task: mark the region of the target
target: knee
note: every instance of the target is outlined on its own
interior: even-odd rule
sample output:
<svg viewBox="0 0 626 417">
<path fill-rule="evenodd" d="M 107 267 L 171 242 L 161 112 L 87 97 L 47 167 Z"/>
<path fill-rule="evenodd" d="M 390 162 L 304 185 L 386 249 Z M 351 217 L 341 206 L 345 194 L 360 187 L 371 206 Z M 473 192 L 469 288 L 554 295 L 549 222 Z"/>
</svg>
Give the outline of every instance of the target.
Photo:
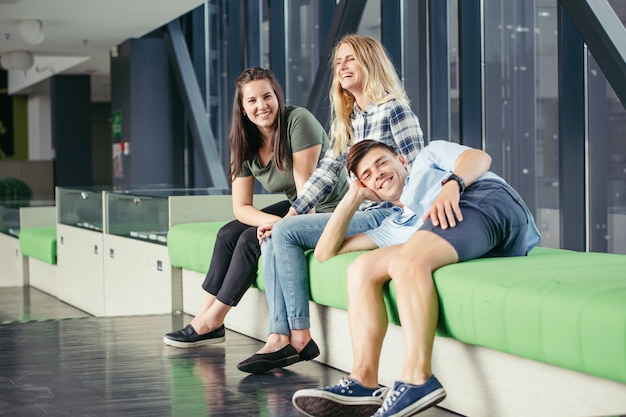
<svg viewBox="0 0 626 417">
<path fill-rule="evenodd" d="M 419 276 L 425 272 L 433 273 L 432 271 L 428 271 L 427 261 L 421 255 L 410 257 L 402 254 L 399 254 L 393 258 L 389 264 L 388 270 L 390 278 L 397 284 L 401 284 L 403 280 L 410 279 L 415 280 Z"/>
<path fill-rule="evenodd" d="M 272 240 L 276 241 L 285 238 L 291 228 L 290 224 L 291 224 L 289 217 L 278 221 L 273 227 L 271 233 Z"/>
<path fill-rule="evenodd" d="M 257 235 L 257 227 L 250 227 L 244 231 L 239 237 L 238 241 L 238 245 L 242 245 L 258 247 L 259 245 Z"/>
<path fill-rule="evenodd" d="M 294 216 L 287 217 L 277 222 L 273 227 L 271 236 L 276 245 L 285 245 L 289 246 L 293 245 L 298 246 L 300 241 L 299 234 L 301 231 L 301 225 L 304 215 Z"/>
<path fill-rule="evenodd" d="M 239 237 L 240 231 L 235 222 L 230 222 L 219 229 L 216 236 L 216 240 L 221 242 L 235 240 Z"/>
<path fill-rule="evenodd" d="M 347 276 L 347 285 L 350 292 L 352 292 L 375 285 L 375 280 L 369 272 L 368 263 L 361 257 L 359 257 L 349 265 L 346 272 Z"/>
</svg>

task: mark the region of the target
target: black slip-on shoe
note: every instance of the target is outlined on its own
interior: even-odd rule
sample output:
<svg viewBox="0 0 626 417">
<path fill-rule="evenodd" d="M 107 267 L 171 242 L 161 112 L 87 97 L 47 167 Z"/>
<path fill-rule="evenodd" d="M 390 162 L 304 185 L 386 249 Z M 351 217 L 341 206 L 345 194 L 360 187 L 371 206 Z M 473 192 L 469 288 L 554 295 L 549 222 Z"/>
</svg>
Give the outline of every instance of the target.
<svg viewBox="0 0 626 417">
<path fill-rule="evenodd" d="M 287 345 L 279 351 L 265 354 L 255 354 L 237 365 L 238 369 L 244 372 L 252 373 L 254 374 L 267 372 L 276 368 L 281 368 L 296 363 L 300 361 L 300 357 L 295 348 L 291 345 Z"/>
<path fill-rule="evenodd" d="M 313 359 L 320 355 L 320 351 L 318 346 L 314 341 L 312 338 L 305 346 L 299 354 L 300 358 L 300 361 L 308 361 Z"/>
<path fill-rule="evenodd" d="M 311 339 L 299 354 L 292 345 L 288 345 L 276 352 L 264 354 L 255 354 L 238 364 L 238 369 L 244 372 L 257 374 L 267 372 L 272 369 L 285 367 L 301 361 L 306 361 L 311 360 L 319 356 L 320 352 L 319 348 L 315 342 Z"/>
<path fill-rule="evenodd" d="M 184 328 L 175 332 L 169 333 L 164 336 L 164 343 L 167 345 L 182 348 L 189 348 L 202 346 L 224 342 L 225 338 L 225 329 L 224 325 L 208 333 L 201 335 L 200 336 L 190 324 Z"/>
</svg>

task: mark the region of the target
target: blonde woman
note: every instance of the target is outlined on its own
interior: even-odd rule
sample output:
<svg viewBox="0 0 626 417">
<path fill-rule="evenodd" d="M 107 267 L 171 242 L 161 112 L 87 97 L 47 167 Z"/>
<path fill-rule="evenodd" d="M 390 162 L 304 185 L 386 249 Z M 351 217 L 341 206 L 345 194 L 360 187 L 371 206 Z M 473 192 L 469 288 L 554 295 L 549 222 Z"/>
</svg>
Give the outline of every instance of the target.
<svg viewBox="0 0 626 417">
<path fill-rule="evenodd" d="M 331 214 L 298 215 L 310 212 L 318 200 L 331 190 L 338 175 L 345 172 L 345 159 L 350 146 L 365 139 L 380 141 L 388 145 L 411 165 L 419 151 L 423 148 L 423 134 L 417 117 L 410 108 L 408 98 L 391 61 L 383 46 L 376 40 L 366 36 L 352 34 L 344 37 L 335 46 L 332 58 L 334 72 L 330 92 L 331 114 L 331 147 L 307 182 L 285 218 L 259 227 L 258 236 L 262 242 L 263 270 L 269 307 L 269 334 L 266 344 L 255 354 L 238 365 L 239 370 L 251 373 L 261 373 L 298 362 L 315 358 L 319 353 L 319 348 L 312 339 L 310 330 L 308 269 L 305 251 L 314 248 Z M 348 226 L 348 235 L 375 228 L 393 209 L 391 204 L 370 201 L 363 204 Z"/>
</svg>

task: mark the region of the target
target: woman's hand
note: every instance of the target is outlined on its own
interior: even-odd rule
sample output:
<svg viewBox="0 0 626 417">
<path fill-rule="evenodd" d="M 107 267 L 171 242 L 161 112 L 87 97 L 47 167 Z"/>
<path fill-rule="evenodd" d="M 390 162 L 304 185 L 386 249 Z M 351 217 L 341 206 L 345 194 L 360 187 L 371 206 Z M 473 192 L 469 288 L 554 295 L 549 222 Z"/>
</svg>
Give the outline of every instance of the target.
<svg viewBox="0 0 626 417">
<path fill-rule="evenodd" d="M 259 226 L 257 229 L 257 237 L 260 245 L 261 244 L 262 244 L 265 239 L 271 237 L 271 231 L 272 233 L 273 225 L 277 222 L 275 221 Z"/>
</svg>

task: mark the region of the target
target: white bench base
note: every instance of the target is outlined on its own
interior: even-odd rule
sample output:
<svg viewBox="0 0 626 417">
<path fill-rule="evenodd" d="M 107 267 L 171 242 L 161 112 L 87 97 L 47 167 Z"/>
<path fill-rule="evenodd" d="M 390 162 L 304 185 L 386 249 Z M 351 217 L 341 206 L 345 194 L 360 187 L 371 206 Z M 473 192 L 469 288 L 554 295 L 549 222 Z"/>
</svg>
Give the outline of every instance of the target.
<svg viewBox="0 0 626 417">
<path fill-rule="evenodd" d="M 101 316 L 105 314 L 104 286 L 103 233 L 62 224 L 57 224 L 57 254 L 59 299 L 82 310 L 95 316 Z"/>
<path fill-rule="evenodd" d="M 2 274 L 0 274 L 0 287 L 11 287 L 24 286 L 24 268 L 25 260 L 22 255 L 20 250 L 18 238 L 0 232 L 0 265 L 2 265 Z"/>
<path fill-rule="evenodd" d="M 134 315 L 167 314 L 181 310 L 182 302 L 180 269 L 171 267 L 166 246 L 144 241 L 107 234 L 104 239 L 104 315 L 109 316 Z"/>
<path fill-rule="evenodd" d="M 439 406 L 463 415 L 472 416 L 516 417 L 522 415 L 541 417 L 582 417 L 620 414 L 626 412 L 626 384 L 616 382 L 477 346 L 469 345 L 450 338 L 436 337 L 433 358 L 433 370 L 446 389 L 448 396 Z M 321 354 L 316 360 L 349 373 L 352 366 L 352 355 L 347 312 L 310 302 L 312 336 L 321 348 Z M 264 341 L 267 335 L 268 310 L 265 292 L 252 288 L 246 292 L 238 306 L 230 311 L 225 322 L 227 328 L 257 339 Z M 404 356 L 403 336 L 400 326 L 390 325 L 383 348 L 380 373 L 380 383 L 389 386 L 401 373 Z M 194 315 L 197 311 L 204 294 L 201 285 L 205 274 L 183 270 L 183 306 L 186 313 Z"/>
<path fill-rule="evenodd" d="M 24 270 L 24 283 L 36 288 L 53 296 L 58 298 L 57 273 L 57 266 L 52 264 L 47 263 L 31 257 L 27 257 L 27 263 Z"/>
</svg>

